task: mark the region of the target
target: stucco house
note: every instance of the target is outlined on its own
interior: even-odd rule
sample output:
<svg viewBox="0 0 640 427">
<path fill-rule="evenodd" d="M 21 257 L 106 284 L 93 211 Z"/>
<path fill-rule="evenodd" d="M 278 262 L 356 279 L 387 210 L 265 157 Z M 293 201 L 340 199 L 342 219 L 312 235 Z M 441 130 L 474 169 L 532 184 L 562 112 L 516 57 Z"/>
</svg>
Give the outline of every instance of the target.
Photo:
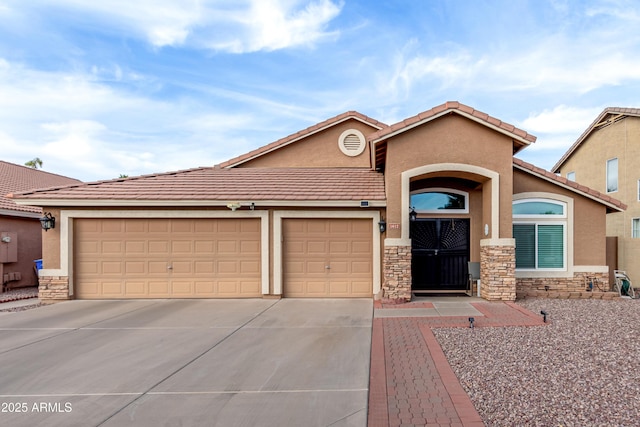
<svg viewBox="0 0 640 427">
<path fill-rule="evenodd" d="M 607 216 L 606 233 L 610 238 L 611 264 L 615 264 L 617 257 L 617 268 L 626 271 L 632 280 L 640 280 L 640 194 L 640 113 L 640 109 L 611 107 L 603 110 L 554 166 L 552 170 L 573 181 L 614 197 L 627 205 L 628 209 Z"/>
<path fill-rule="evenodd" d="M 10 193 L 38 188 L 67 185 L 80 182 L 78 180 L 34 169 L 0 160 L 0 290 L 34 286 L 38 285 L 38 278 L 34 270 L 34 260 L 42 258 L 42 230 L 39 218 L 43 216 L 41 207 L 18 204 L 6 195 Z"/>
<path fill-rule="evenodd" d="M 371 297 L 405 301 L 420 292 L 466 292 L 468 262 L 480 262 L 480 295 L 487 300 L 515 300 L 517 292 L 540 288 L 584 291 L 584 275 L 598 276 L 606 281 L 605 236 L 606 215 L 626 208 L 620 201 L 513 157 L 535 141 L 535 136 L 458 102 L 448 102 L 390 126 L 359 113 L 349 111 L 216 166 L 14 194 L 15 202 L 39 205 L 54 214 L 60 225 L 43 236 L 44 268 L 40 273 L 40 297 L 45 300 L 80 298 L 359 297 Z"/>
</svg>

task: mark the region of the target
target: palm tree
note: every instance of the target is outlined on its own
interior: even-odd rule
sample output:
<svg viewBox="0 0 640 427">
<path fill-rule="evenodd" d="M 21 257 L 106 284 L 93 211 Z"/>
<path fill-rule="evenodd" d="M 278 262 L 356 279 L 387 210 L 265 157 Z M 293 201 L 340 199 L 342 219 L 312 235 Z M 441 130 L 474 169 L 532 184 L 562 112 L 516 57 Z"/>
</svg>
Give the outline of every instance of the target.
<svg viewBox="0 0 640 427">
<path fill-rule="evenodd" d="M 31 168 L 36 169 L 42 168 L 43 162 L 39 157 L 38 157 L 26 162 L 25 165 Z"/>
</svg>

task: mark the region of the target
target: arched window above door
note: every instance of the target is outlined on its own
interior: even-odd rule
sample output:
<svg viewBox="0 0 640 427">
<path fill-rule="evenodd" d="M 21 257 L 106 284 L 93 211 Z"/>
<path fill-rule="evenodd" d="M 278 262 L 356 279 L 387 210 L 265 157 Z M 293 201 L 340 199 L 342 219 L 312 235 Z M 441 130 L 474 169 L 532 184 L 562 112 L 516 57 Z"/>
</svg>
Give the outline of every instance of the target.
<svg viewBox="0 0 640 427">
<path fill-rule="evenodd" d="M 446 188 L 430 188 L 413 191 L 410 195 L 410 206 L 418 213 L 456 213 L 461 214 L 469 212 L 468 201 L 469 196 L 467 192 Z"/>
</svg>

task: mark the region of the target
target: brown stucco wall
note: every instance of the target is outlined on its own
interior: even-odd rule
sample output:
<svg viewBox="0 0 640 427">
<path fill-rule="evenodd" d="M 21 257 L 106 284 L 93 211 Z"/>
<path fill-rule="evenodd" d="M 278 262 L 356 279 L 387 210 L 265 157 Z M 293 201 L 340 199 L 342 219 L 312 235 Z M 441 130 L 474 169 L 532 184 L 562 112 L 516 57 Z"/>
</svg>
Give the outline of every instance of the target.
<svg viewBox="0 0 640 427">
<path fill-rule="evenodd" d="M 618 236 L 618 267 L 628 273 L 632 279 L 640 280 L 640 265 L 637 261 L 640 257 L 640 239 L 631 237 L 632 223 L 633 218 L 640 218 L 640 202 L 638 198 L 640 171 L 638 167 L 640 160 L 640 117 L 626 117 L 621 120 L 592 131 L 579 147 L 565 162 L 560 168 L 561 175 L 565 177 L 570 172 L 575 172 L 577 182 L 606 194 L 606 161 L 618 157 L 618 191 L 607 194 L 621 201 L 627 205 L 626 211 L 607 215 L 606 232 L 608 236 Z"/>
<path fill-rule="evenodd" d="M 25 218 L 6 216 L 0 216 L 0 232 L 12 232 L 17 234 L 17 241 L 8 244 L 17 244 L 17 262 L 7 263 L 2 265 L 3 274 L 19 272 L 22 279 L 15 281 L 11 281 L 5 284 L 8 289 L 32 286 L 37 286 L 37 277 L 34 270 L 34 259 L 41 259 L 42 249 L 41 243 L 42 241 L 41 235 L 43 234 L 38 218 Z M 8 243 L 0 243 L 5 245 Z"/>
<path fill-rule="evenodd" d="M 237 167 L 371 167 L 370 160 L 370 147 L 367 143 L 364 152 L 357 156 L 351 157 L 343 154 L 339 147 L 338 142 L 340 135 L 348 129 L 356 129 L 363 133 L 364 137 L 378 130 L 355 119 L 351 119 L 278 149 L 270 153 L 241 164 Z"/>
<path fill-rule="evenodd" d="M 425 165 L 444 163 L 457 163 L 477 166 L 500 173 L 500 235 L 495 237 L 509 238 L 512 234 L 511 225 L 512 179 L 512 140 L 506 136 L 468 119 L 455 114 L 449 114 L 391 138 L 388 142 L 385 176 L 387 193 L 387 211 L 389 218 L 388 222 L 401 223 L 401 172 Z M 456 177 L 470 179 L 480 183 L 487 182 L 483 196 L 483 223 L 491 224 L 491 208 L 490 181 L 485 177 L 453 171 L 438 173 L 441 177 Z M 401 230 L 391 230 L 388 237 L 398 239 L 401 235 Z"/>
<path fill-rule="evenodd" d="M 42 246 L 43 268 L 46 269 L 60 269 L 60 209 L 54 208 L 51 209 L 47 208 L 47 212 L 50 212 L 56 219 L 56 226 L 55 228 L 42 233 Z"/>
<path fill-rule="evenodd" d="M 573 238 L 574 257 L 573 264 L 578 265 L 601 266 L 606 265 L 606 207 L 597 202 L 582 196 L 525 172 L 515 169 L 513 179 L 514 183 L 513 187 L 514 195 L 527 192 L 539 192 L 554 193 L 573 198 L 574 202 L 573 227 L 573 236 L 568 236 L 568 240 Z"/>
</svg>

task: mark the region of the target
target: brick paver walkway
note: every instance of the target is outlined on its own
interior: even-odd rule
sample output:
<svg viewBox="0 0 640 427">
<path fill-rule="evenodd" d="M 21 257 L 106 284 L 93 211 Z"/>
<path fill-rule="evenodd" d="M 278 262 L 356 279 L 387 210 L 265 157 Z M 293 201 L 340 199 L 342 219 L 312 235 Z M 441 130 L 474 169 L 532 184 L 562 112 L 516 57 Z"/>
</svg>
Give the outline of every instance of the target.
<svg viewBox="0 0 640 427">
<path fill-rule="evenodd" d="M 452 426 L 477 427 L 485 425 L 451 369 L 440 346 L 431 331 L 432 327 L 469 327 L 468 317 L 458 316 L 454 317 L 412 317 L 374 318 L 373 324 L 368 421 L 369 427 L 428 426 Z M 484 315 L 475 317 L 474 327 L 523 326 L 543 326 L 542 318 L 513 303 L 480 302 L 471 304 Z M 376 302 L 376 309 L 384 309 L 380 303 Z M 411 303 L 402 306 L 409 308 Z"/>
</svg>

